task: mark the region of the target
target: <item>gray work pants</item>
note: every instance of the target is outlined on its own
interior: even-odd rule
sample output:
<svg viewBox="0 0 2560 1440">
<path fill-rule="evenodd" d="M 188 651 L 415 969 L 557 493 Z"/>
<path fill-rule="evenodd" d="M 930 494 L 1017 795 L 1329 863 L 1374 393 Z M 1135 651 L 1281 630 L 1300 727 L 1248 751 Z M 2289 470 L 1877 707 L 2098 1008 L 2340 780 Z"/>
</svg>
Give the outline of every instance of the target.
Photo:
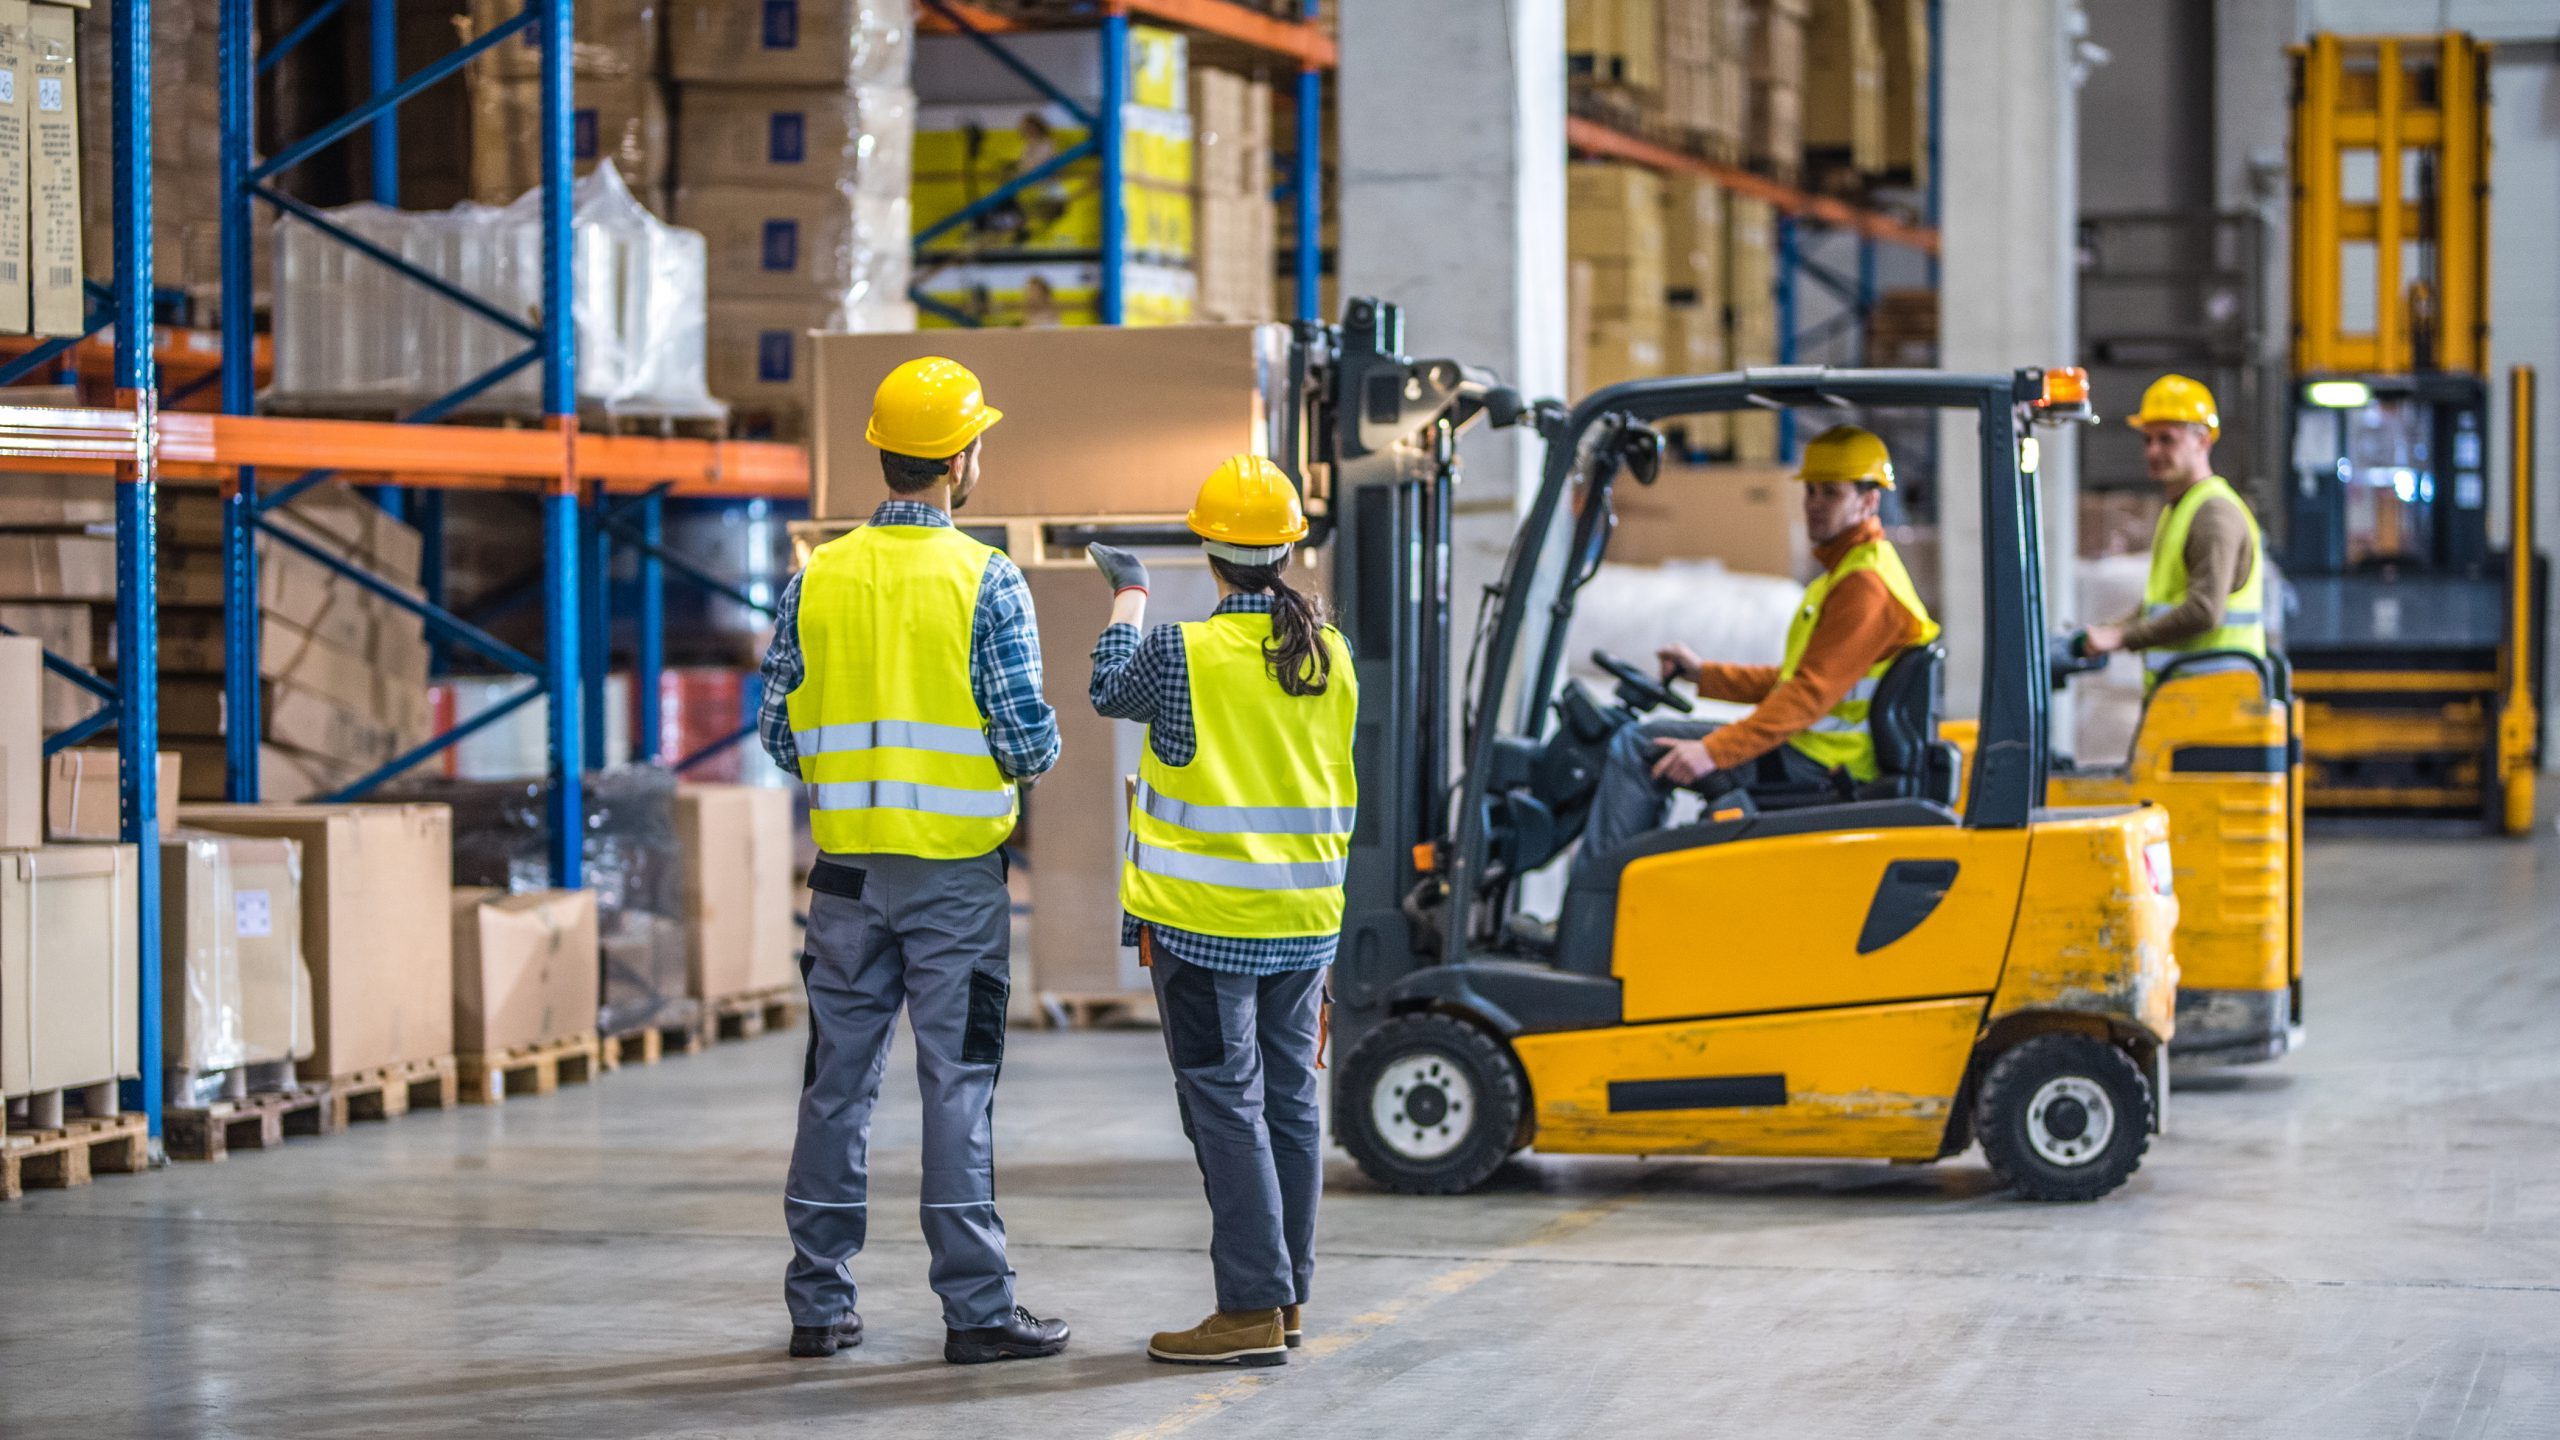
<svg viewBox="0 0 2560 1440">
<path fill-rule="evenodd" d="M 1259 976 L 1188 964 L 1156 944 L 1151 967 L 1185 1135 L 1193 1143 L 1212 1217 L 1211 1254 L 1218 1311 L 1251 1311 L 1307 1302 L 1313 1269 L 1316 1213 L 1322 1184 L 1317 1058 L 1325 968 L 1319 967 Z"/>
<path fill-rule="evenodd" d="M 1592 872 L 1603 855 L 1629 839 L 1662 826 L 1676 786 L 1651 774 L 1663 751 L 1656 739 L 1696 740 L 1721 727 L 1721 721 L 1665 721 L 1623 726 L 1611 740 L 1570 875 L 1577 882 Z M 1776 769 L 1774 778 L 1791 785 L 1827 781 L 1831 772 L 1793 746 L 1783 744 L 1769 754 L 1730 770 L 1715 771 L 1690 788 L 1711 801 L 1763 781 L 1767 770 Z"/>
<path fill-rule="evenodd" d="M 857 1291 L 849 1263 L 864 1245 L 867 1224 L 867 1149 L 871 1120 L 901 1005 L 908 1011 L 923 1107 L 921 1223 L 931 1254 L 930 1278 L 951 1328 L 978 1328 L 1002 1323 L 1014 1305 L 1005 1233 L 992 1196 L 992 1104 L 1001 1058 L 1009 977 L 1010 904 L 1002 855 L 933 861 L 894 855 L 827 856 L 812 878 L 804 972 L 810 1005 L 809 1054 L 784 1205 L 795 1254 L 786 1273 L 786 1299 L 794 1325 L 829 1325 L 854 1312 Z"/>
</svg>

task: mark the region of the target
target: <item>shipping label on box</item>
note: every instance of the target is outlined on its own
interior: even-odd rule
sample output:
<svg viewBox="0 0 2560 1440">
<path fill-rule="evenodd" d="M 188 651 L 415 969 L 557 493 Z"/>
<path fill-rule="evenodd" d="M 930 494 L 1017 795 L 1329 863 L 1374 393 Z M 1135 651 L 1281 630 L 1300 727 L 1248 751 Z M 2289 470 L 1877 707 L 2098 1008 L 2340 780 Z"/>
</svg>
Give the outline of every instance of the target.
<svg viewBox="0 0 2560 1440">
<path fill-rule="evenodd" d="M 30 176 L 28 117 L 32 74 L 29 67 L 30 7 L 28 0 L 0 0 L 0 333 L 22 334 L 29 331 L 32 317 L 28 255 L 30 232 L 28 187 Z"/>
<path fill-rule="evenodd" d="M 29 154 L 32 333 L 75 336 L 85 331 L 86 299 L 84 291 L 79 130 L 73 11 L 60 6 L 36 3 L 31 9 L 28 33 L 31 75 Z"/>
</svg>

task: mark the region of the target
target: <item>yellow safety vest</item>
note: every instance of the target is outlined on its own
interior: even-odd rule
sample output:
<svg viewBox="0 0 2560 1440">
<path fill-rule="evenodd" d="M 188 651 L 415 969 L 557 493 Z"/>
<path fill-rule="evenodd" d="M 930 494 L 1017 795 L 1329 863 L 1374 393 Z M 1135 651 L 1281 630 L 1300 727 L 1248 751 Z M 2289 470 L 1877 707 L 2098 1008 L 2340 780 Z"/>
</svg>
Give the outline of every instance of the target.
<svg viewBox="0 0 2560 1440">
<path fill-rule="evenodd" d="M 2144 597 L 2144 616 L 2151 617 L 2172 611 L 2188 597 L 2189 580 L 2184 551 L 2195 514 L 2214 497 L 2227 499 L 2239 509 L 2248 526 L 2251 544 L 2249 572 L 2238 590 L 2226 599 L 2222 624 L 2189 639 L 2151 648 L 2144 653 L 2146 691 L 2155 684 L 2161 671 L 2184 655 L 2203 651 L 2234 650 L 2260 656 L 2268 653 L 2263 618 L 2263 540 L 2256 520 L 2235 490 L 2218 474 L 2191 487 L 2174 505 L 2165 510 L 2156 527 Z"/>
<path fill-rule="evenodd" d="M 1358 690 L 1347 646 L 1330 627 L 1322 633 L 1333 663 L 1323 694 L 1291 697 L 1270 674 L 1262 648 L 1273 632 L 1266 613 L 1232 613 L 1181 626 L 1197 745 L 1191 763 L 1177 768 L 1160 761 L 1148 736 L 1132 810 L 1119 896 L 1130 915 L 1194 933 L 1241 938 L 1303 937 L 1339 932 L 1344 911 L 1344 882 L 1357 799 L 1353 752 Z"/>
<path fill-rule="evenodd" d="M 788 697 L 789 720 L 811 796 L 813 838 L 822 852 L 845 854 L 884 853 L 953 860 L 987 854 L 1002 843 L 1015 825 L 1016 790 L 997 765 L 970 679 L 973 623 L 984 574 L 995 551 L 946 526 L 863 526 L 815 550 L 800 580 L 797 620 L 805 677 Z"/>
<path fill-rule="evenodd" d="M 1875 571 L 1895 600 L 1921 624 L 1920 644 L 1934 640 L 1941 630 L 1928 613 L 1893 545 L 1881 539 L 1853 547 L 1839 563 L 1811 584 L 1789 628 L 1780 675 L 1781 684 L 1797 673 L 1827 597 L 1844 578 L 1862 571 Z M 1871 781 L 1879 774 L 1867 719 L 1880 680 L 1899 655 L 1898 651 L 1873 664 L 1835 707 L 1788 741 L 1792 746 L 1828 769 L 1845 769 L 1857 782 Z"/>
</svg>

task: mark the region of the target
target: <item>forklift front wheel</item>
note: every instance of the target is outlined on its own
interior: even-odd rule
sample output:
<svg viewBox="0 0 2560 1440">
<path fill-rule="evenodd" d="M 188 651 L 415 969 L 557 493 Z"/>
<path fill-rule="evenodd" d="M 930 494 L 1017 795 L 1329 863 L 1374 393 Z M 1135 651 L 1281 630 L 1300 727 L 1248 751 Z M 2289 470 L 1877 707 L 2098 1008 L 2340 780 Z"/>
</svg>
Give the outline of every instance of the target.
<svg viewBox="0 0 2560 1440">
<path fill-rule="evenodd" d="M 2061 1032 L 2033 1036 L 2001 1054 L 1981 1082 L 1973 1124 L 1994 1174 L 2024 1198 L 2047 1201 L 2091 1201 L 2117 1188 L 2137 1170 L 2148 1146 L 2153 1098 L 2141 1068 L 2120 1048 L 2084 1034 Z"/>
<path fill-rule="evenodd" d="M 1390 1021 L 1367 1034 L 1346 1059 L 1335 1099 L 1334 1131 L 1366 1176 L 1387 1189 L 1414 1194 L 1462 1194 L 1480 1185 L 1515 1148 L 1523 1117 L 1523 1089 L 1513 1062 L 1496 1038 L 1478 1026 L 1443 1014 L 1411 1014 Z"/>
</svg>

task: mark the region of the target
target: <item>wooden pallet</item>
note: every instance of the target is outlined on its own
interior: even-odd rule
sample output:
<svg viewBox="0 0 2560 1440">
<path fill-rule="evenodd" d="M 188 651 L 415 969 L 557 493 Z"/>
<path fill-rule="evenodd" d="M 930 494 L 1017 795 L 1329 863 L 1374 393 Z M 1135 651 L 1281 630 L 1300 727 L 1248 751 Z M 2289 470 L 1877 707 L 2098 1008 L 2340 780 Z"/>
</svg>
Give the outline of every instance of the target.
<svg viewBox="0 0 2560 1440">
<path fill-rule="evenodd" d="M 729 996 L 707 1002 L 713 1041 L 753 1039 L 769 1030 L 789 1029 L 798 1024 L 808 1009 L 804 990 L 797 983 Z"/>
<path fill-rule="evenodd" d="M 1043 991 L 1036 997 L 1045 1025 L 1054 1029 L 1153 1028 L 1161 1023 L 1154 995 L 1150 991 L 1075 993 Z"/>
<path fill-rule="evenodd" d="M 446 1055 L 331 1078 L 326 1085 L 326 1133 L 342 1129 L 353 1121 L 393 1120 L 416 1108 L 450 1110 L 458 1105 L 458 1069 L 455 1057 Z"/>
<path fill-rule="evenodd" d="M 709 1043 L 706 1028 L 698 1020 L 672 1025 L 650 1025 L 604 1037 L 600 1042 L 599 1057 L 601 1068 L 608 1072 L 630 1065 L 652 1065 L 668 1055 L 688 1055 L 700 1052 Z"/>
<path fill-rule="evenodd" d="M 164 1144 L 172 1160 L 211 1162 L 224 1161 L 231 1149 L 272 1149 L 280 1147 L 288 1136 L 315 1136 L 333 1133 L 342 1123 L 325 1086 L 314 1085 L 285 1090 L 256 1092 L 240 1098 L 227 1098 L 204 1107 L 176 1107 L 164 1112 Z"/>
<path fill-rule="evenodd" d="M 601 1041 L 593 1031 L 574 1036 L 511 1049 L 496 1055 L 458 1055 L 460 1099 L 469 1104 L 497 1104 L 513 1096 L 552 1094 L 561 1084 L 591 1083 L 601 1071 Z"/>
<path fill-rule="evenodd" d="M 89 1184 L 96 1173 L 141 1173 L 150 1167 L 150 1145 L 147 1118 L 138 1112 L 72 1119 L 59 1129 L 33 1130 L 0 1138 L 0 1201 L 17 1199 L 28 1188 L 68 1188 Z"/>
<path fill-rule="evenodd" d="M 0 1138 L 14 1131 L 31 1133 L 63 1131 L 73 1120 L 115 1118 L 118 1114 L 119 1082 L 110 1080 L 90 1084 L 21 1093 L 0 1100 Z"/>
</svg>

